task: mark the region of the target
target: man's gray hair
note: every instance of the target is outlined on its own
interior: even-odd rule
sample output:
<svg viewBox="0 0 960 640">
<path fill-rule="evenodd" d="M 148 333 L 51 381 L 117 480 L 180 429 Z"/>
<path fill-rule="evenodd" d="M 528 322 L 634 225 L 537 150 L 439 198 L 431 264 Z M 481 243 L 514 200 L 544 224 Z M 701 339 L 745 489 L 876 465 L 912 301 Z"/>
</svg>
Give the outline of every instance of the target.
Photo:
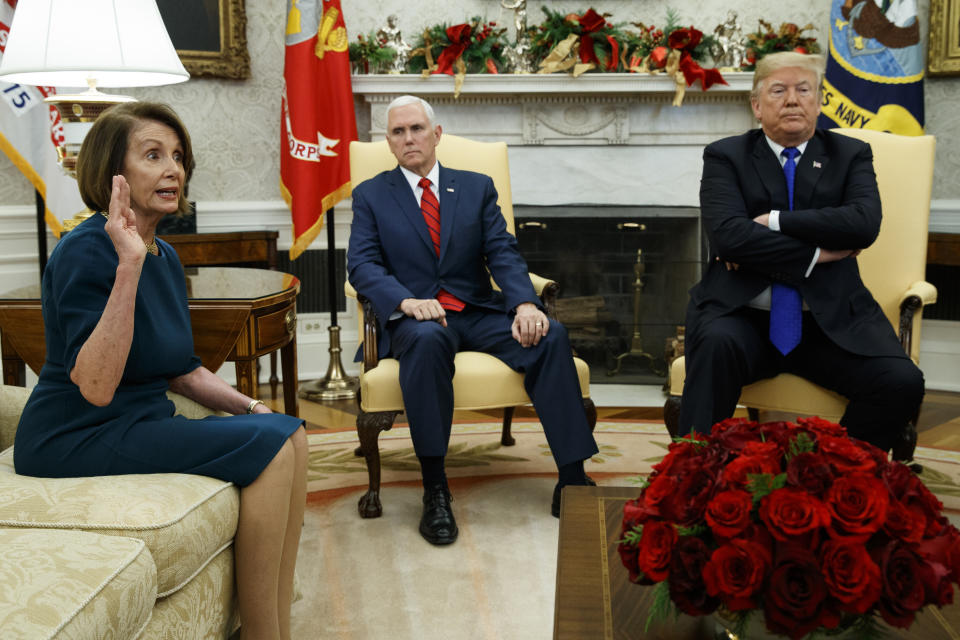
<svg viewBox="0 0 960 640">
<path fill-rule="evenodd" d="M 825 68 L 825 59 L 821 56 L 790 51 L 770 54 L 764 57 L 757 63 L 753 81 L 753 87 L 751 93 L 751 99 L 758 99 L 765 79 L 773 73 L 783 68 L 791 67 L 804 69 L 815 74 L 817 92 L 821 92 L 821 85 Z"/>
<path fill-rule="evenodd" d="M 388 106 L 386 112 L 388 119 L 390 111 L 395 108 L 413 104 L 419 104 L 423 109 L 432 127 L 436 125 L 435 115 L 432 106 L 426 101 L 418 97 L 410 95 L 403 95 L 394 99 Z"/>
</svg>

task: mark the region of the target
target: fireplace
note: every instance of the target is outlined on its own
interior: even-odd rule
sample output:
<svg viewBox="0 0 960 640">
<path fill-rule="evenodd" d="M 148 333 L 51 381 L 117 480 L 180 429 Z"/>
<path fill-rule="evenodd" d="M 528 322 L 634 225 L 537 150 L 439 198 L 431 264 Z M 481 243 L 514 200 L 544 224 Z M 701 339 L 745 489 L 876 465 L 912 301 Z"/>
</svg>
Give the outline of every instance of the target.
<svg viewBox="0 0 960 640">
<path fill-rule="evenodd" d="M 700 278 L 703 248 L 697 208 L 681 207 L 516 206 L 515 211 L 518 243 L 531 271 L 557 281 L 561 287 L 559 316 L 568 329 L 575 351 L 590 364 L 592 378 L 598 382 L 630 382 L 655 383 L 664 381 L 666 345 L 677 335 L 677 327 L 684 323 L 688 289 Z M 651 357 L 638 356 L 637 351 L 647 352 Z"/>
</svg>

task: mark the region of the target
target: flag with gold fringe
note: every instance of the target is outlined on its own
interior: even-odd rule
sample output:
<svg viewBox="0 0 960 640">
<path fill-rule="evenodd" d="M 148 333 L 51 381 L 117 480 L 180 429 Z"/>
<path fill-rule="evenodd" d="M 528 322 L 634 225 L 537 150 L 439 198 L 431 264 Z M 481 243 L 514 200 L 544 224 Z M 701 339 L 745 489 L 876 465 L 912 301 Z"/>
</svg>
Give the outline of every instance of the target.
<svg viewBox="0 0 960 640">
<path fill-rule="evenodd" d="M 44 98 L 57 92 L 53 87 L 37 87 L 0 81 L 0 149 L 23 174 L 45 201 L 47 226 L 58 236 L 63 229 L 59 219 L 70 218 L 77 213 L 85 210 L 76 181 L 60 169 L 56 147 L 63 143 L 63 125 L 59 114 L 53 106 L 43 102 Z M 16 4 L 15 0 L 0 0 L 0 61 L 6 46 Z"/>
<path fill-rule="evenodd" d="M 322 228 L 324 212 L 351 193 L 348 155 L 349 143 L 357 138 L 350 75 L 347 35 L 339 0 L 287 0 L 287 16 L 281 126 L 280 189 L 291 211 L 293 227 L 293 243 L 290 249 L 290 258 L 295 259 L 307 248 Z"/>
<path fill-rule="evenodd" d="M 885 131 L 903 135 L 923 135 L 924 113 L 923 81 L 924 61 L 915 0 L 831 0 L 829 53 L 823 87 L 823 98 L 819 126 L 827 128 L 834 127 L 862 128 Z"/>
</svg>

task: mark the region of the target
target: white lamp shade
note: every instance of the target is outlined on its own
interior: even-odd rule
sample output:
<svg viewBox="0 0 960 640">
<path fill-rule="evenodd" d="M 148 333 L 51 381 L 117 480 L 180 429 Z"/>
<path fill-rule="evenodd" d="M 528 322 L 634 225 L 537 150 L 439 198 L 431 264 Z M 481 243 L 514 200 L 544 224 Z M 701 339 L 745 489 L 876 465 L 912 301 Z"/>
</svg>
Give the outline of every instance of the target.
<svg viewBox="0 0 960 640">
<path fill-rule="evenodd" d="M 21 0 L 17 6 L 10 29 L 8 41 L 0 66 L 0 80 L 38 86 L 83 87 L 92 79 L 99 87 L 130 87 L 164 85 L 186 81 L 190 76 L 180 61 L 170 39 L 154 0 Z"/>
</svg>

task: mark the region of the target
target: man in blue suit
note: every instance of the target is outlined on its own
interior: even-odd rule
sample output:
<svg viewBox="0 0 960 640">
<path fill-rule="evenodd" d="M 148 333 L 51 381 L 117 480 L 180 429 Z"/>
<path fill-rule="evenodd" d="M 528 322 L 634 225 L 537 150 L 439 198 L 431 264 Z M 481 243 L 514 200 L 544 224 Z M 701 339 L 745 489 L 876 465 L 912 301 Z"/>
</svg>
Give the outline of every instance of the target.
<svg viewBox="0 0 960 640">
<path fill-rule="evenodd" d="M 429 104 L 414 96 L 401 96 L 387 106 L 387 141 L 400 166 L 353 187 L 354 214 L 347 257 L 350 283 L 373 304 L 385 338 L 378 347 L 399 360 L 401 388 L 415 451 L 420 461 L 425 492 L 419 532 L 432 544 L 452 544 L 459 533 L 451 508 L 444 461 L 452 425 L 454 357 L 459 350 L 481 351 L 494 355 L 514 369 L 525 372 L 525 387 L 538 413 L 559 470 L 551 511 L 557 517 L 562 486 L 594 483 L 584 474 L 583 461 L 598 451 L 587 422 L 569 341 L 564 326 L 549 321 L 531 284 L 526 265 L 496 203 L 497 194 L 491 179 L 483 174 L 440 167 L 435 156 L 442 131 Z M 502 291 L 491 288 L 491 274 Z"/>
</svg>

